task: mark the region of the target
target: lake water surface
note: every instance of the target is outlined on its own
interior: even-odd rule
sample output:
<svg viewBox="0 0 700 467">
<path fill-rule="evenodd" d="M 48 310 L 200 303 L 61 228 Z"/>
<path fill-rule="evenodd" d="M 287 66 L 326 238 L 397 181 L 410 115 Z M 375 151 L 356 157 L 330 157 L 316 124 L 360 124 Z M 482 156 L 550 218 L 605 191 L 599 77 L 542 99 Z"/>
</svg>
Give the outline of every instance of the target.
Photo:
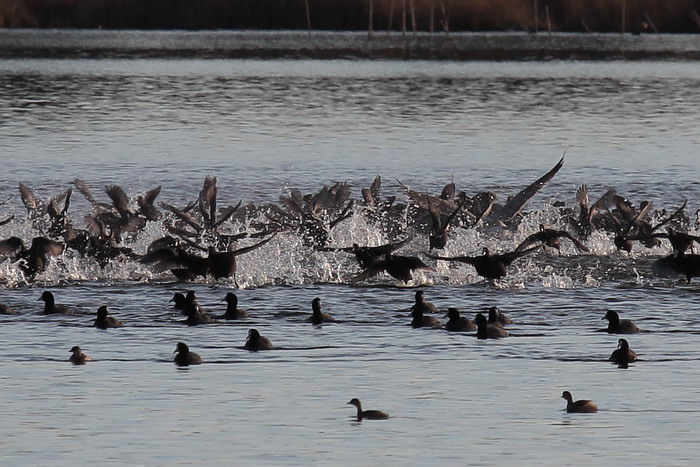
<svg viewBox="0 0 700 467">
<path fill-rule="evenodd" d="M 232 465 L 378 465 L 695 465 L 699 456 L 697 420 L 700 404 L 700 323 L 697 285 L 651 275 L 651 262 L 672 251 L 666 242 L 651 251 L 637 244 L 630 257 L 615 250 L 610 232 L 594 232 L 586 241 L 592 253 L 579 254 L 568 244 L 561 255 L 541 251 L 516 262 L 507 277 L 495 286 L 481 281 L 470 266 L 431 262 L 438 270 L 419 272 L 407 287 L 386 276 L 353 285 L 350 280 L 359 270 L 348 253 L 310 251 L 293 233 L 280 234 L 264 247 L 240 257 L 237 295 L 251 319 L 187 328 L 168 302 L 175 291 L 194 290 L 201 304 L 215 316 L 224 312 L 223 296 L 236 288 L 232 280 L 180 283 L 135 261 L 114 261 L 105 267 L 67 252 L 29 284 L 10 259 L 0 263 L 0 300 L 21 312 L 15 316 L 1 316 L 4 357 L 0 362 L 0 445 L 7 465 Z M 563 169 L 525 208 L 526 216 L 516 228 L 455 228 L 444 255 L 475 255 L 486 245 L 497 251 L 511 250 L 541 223 L 568 229 L 553 202 L 573 205 L 577 187 L 587 183 L 593 199 L 613 187 L 636 204 L 649 199 L 657 209 L 673 210 L 688 198 L 689 229 L 698 235 L 697 211 L 700 207 L 700 64 L 692 61 L 426 61 L 151 58 L 125 59 L 34 58 L 0 60 L 0 149 L 3 155 L 0 220 L 13 213 L 16 219 L 0 228 L 0 239 L 15 235 L 27 240 L 41 232 L 23 208 L 16 186 L 22 181 L 44 200 L 70 187 L 74 178 L 84 179 L 101 202 L 108 200 L 101 187 L 117 183 L 133 196 L 161 184 L 159 200 L 180 206 L 196 198 L 206 175 L 217 176 L 219 205 L 275 203 L 294 188 L 308 194 L 341 180 L 350 183 L 354 199 L 381 174 L 384 195 L 407 201 L 397 181 L 435 196 L 450 180 L 469 195 L 490 189 L 503 201 L 545 173 L 567 152 Z M 473 334 L 411 328 L 409 311 L 417 286 L 442 310 L 455 306 L 468 316 L 496 305 L 514 319 L 506 339 L 480 341 Z M 619 337 L 602 331 L 607 308 L 635 321 L 644 332 L 627 338 L 641 360 L 625 370 L 606 362 Z M 331 245 L 384 244 L 388 234 L 367 223 L 360 209 L 331 231 Z M 38 298 L 44 289 L 82 313 L 74 316 L 43 316 Z M 181 369 L 171 363 L 178 340 L 203 356 L 204 365 Z M 563 390 L 600 405 L 596 415 L 566 414 Z M 253 354 L 241 349 L 251 326 L 270 338 L 277 349 Z M 306 322 L 314 296 L 342 323 L 314 327 Z M 390 420 L 355 422 L 352 398 L 391 414 Z M 105 304 L 126 326 L 103 331 L 91 327 L 97 307 Z M 152 223 L 129 246 L 139 253 L 166 231 L 161 223 Z M 75 225 L 83 225 L 91 206 L 75 192 L 69 213 Z M 69 348 L 78 344 L 95 360 L 82 367 L 68 364 Z M 401 253 L 421 255 L 428 249 L 427 235 L 418 232 Z M 230 222 L 224 227 L 235 232 L 243 226 Z"/>
</svg>

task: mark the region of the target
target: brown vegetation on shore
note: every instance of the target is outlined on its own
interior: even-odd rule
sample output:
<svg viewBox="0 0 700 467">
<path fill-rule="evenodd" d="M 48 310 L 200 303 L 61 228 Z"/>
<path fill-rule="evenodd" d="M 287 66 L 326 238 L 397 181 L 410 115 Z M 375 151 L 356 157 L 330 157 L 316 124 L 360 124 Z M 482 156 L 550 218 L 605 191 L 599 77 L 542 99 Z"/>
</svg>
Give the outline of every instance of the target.
<svg viewBox="0 0 700 467">
<path fill-rule="evenodd" d="M 0 0 L 0 27 L 140 29 L 307 29 L 306 8 L 308 4 L 310 25 L 313 30 L 367 30 L 371 18 L 373 31 L 444 31 L 500 31 L 515 30 L 520 31 L 621 32 L 642 32 L 691 33 L 700 32 L 700 0 L 196 0 Z"/>
</svg>

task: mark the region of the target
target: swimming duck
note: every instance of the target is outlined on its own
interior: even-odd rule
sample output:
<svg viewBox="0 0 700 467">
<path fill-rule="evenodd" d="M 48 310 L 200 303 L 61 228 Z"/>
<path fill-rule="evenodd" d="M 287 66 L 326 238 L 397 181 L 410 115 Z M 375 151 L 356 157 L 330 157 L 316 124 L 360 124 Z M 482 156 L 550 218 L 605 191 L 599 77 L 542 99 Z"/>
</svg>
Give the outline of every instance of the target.
<svg viewBox="0 0 700 467">
<path fill-rule="evenodd" d="M 567 405 L 566 409 L 567 413 L 596 413 L 598 409 L 596 404 L 589 400 L 579 400 L 574 402 L 571 393 L 568 391 L 564 391 L 561 397 L 567 401 Z"/>
<path fill-rule="evenodd" d="M 317 297 L 312 300 L 312 315 L 307 321 L 313 322 L 311 324 L 317 325 L 321 324 L 325 322 L 338 322 L 335 318 L 329 314 L 325 313 L 321 311 L 321 299 Z"/>
<path fill-rule="evenodd" d="M 78 346 L 73 346 L 70 351 L 73 354 L 69 357 L 69 361 L 76 365 L 84 365 L 88 361 L 93 360 L 89 356 L 82 352 L 81 348 Z"/>
<path fill-rule="evenodd" d="M 389 418 L 389 415 L 387 413 L 377 410 L 362 410 L 361 402 L 356 398 L 354 398 L 346 404 L 353 405 L 357 408 L 357 421 L 361 421 L 364 419 L 380 420 Z"/>
<path fill-rule="evenodd" d="M 477 326 L 477 338 L 481 339 L 496 338 L 505 337 L 509 335 L 508 331 L 506 331 L 503 327 L 488 323 L 487 319 L 482 313 L 477 313 L 475 321 Z"/>
<path fill-rule="evenodd" d="M 188 345 L 182 342 L 178 342 L 176 346 L 174 361 L 177 366 L 182 366 L 197 365 L 202 363 L 202 358 L 196 353 L 190 351 Z"/>
<path fill-rule="evenodd" d="M 457 308 L 448 308 L 447 314 L 444 316 L 449 318 L 445 325 L 445 329 L 449 331 L 473 331 L 477 330 L 477 325 L 466 317 L 462 317 L 459 312 Z"/>
<path fill-rule="evenodd" d="M 487 279 L 499 279 L 503 277 L 507 274 L 507 268 L 513 261 L 538 249 L 540 245 L 528 249 L 500 254 L 491 255 L 487 247 L 483 247 L 483 255 L 471 257 L 469 256 L 445 257 L 429 254 L 425 255 L 436 260 L 451 261 L 456 261 L 472 265 L 476 270 L 477 274 Z"/>
<path fill-rule="evenodd" d="M 123 323 L 117 319 L 113 317 L 108 315 L 108 310 L 106 306 L 100 306 L 97 312 L 97 317 L 94 323 L 94 327 L 101 329 L 105 329 L 119 327 L 123 326 Z"/>
<path fill-rule="evenodd" d="M 493 324 L 500 325 L 511 324 L 513 323 L 512 319 L 500 311 L 498 307 L 493 306 L 489 308 L 488 313 L 489 313 L 488 318 L 488 323 Z"/>
<path fill-rule="evenodd" d="M 642 331 L 630 320 L 626 319 L 620 320 L 618 313 L 613 310 L 608 310 L 606 314 L 602 319 L 607 319 L 609 322 L 607 330 L 608 333 L 621 333 L 623 334 L 638 333 Z"/>
<path fill-rule="evenodd" d="M 269 350 L 274 349 L 269 339 L 261 335 L 255 328 L 249 330 L 248 337 L 246 342 L 243 348 L 250 351 Z"/>
<path fill-rule="evenodd" d="M 247 318 L 251 316 L 246 310 L 237 308 L 238 302 L 238 298 L 236 294 L 232 292 L 228 292 L 224 299 L 227 303 L 227 308 L 225 314 L 218 317 L 221 319 L 225 319 L 229 320 Z"/>
<path fill-rule="evenodd" d="M 420 310 L 422 313 L 427 314 L 437 313 L 438 311 L 437 307 L 432 303 L 428 301 L 424 300 L 424 291 L 420 290 L 415 292 L 415 302 L 411 309 L 412 310 Z"/>
<path fill-rule="evenodd" d="M 420 309 L 413 309 L 412 314 L 413 320 L 412 318 L 411 326 L 414 328 L 428 327 L 433 328 L 439 328 L 442 326 L 439 320 L 432 316 L 425 316 Z"/>
<path fill-rule="evenodd" d="M 386 253 L 384 259 L 375 262 L 351 280 L 353 282 L 363 281 L 375 276 L 384 271 L 396 279 L 408 283 L 412 278 L 412 271 L 417 270 L 435 270 L 423 262 L 420 258 L 413 256 L 404 256 L 394 255 L 390 253 Z"/>
<path fill-rule="evenodd" d="M 186 315 L 185 308 L 186 299 L 185 295 L 179 292 L 175 292 L 170 302 L 174 302 L 173 308 L 178 311 L 182 313 L 184 315 Z"/>
<path fill-rule="evenodd" d="M 0 303 L 0 315 L 13 315 L 17 314 L 17 311 L 5 304 Z"/>
<path fill-rule="evenodd" d="M 618 364 L 622 368 L 627 368 L 629 363 L 634 363 L 637 359 L 637 355 L 634 351 L 630 349 L 628 341 L 625 339 L 618 339 L 618 348 L 612 352 L 609 361 Z"/>
<path fill-rule="evenodd" d="M 38 300 L 44 301 L 45 303 L 43 311 L 43 314 L 65 314 L 67 315 L 75 313 L 71 308 L 65 305 L 56 304 L 55 302 L 54 295 L 49 291 L 44 291 Z"/>
</svg>

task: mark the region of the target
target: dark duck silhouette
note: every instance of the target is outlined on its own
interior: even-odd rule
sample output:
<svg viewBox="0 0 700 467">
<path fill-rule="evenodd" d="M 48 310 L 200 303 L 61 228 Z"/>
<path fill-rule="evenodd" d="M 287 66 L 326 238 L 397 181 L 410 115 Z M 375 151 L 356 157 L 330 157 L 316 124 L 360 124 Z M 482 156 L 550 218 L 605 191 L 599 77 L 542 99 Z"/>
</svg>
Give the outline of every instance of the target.
<svg viewBox="0 0 700 467">
<path fill-rule="evenodd" d="M 43 314 L 74 314 L 74 311 L 68 306 L 55 303 L 55 299 L 53 294 L 49 291 L 44 291 L 38 300 L 44 301 L 45 305 L 44 304 Z"/>
<path fill-rule="evenodd" d="M 438 311 L 437 307 L 432 303 L 428 301 L 424 300 L 424 290 L 420 290 L 415 292 L 415 302 L 413 306 L 412 304 L 411 310 L 419 310 L 425 314 L 430 314 L 437 313 Z"/>
<path fill-rule="evenodd" d="M 178 311 L 184 315 L 186 315 L 185 308 L 186 299 L 185 295 L 179 292 L 176 292 L 171 299 L 170 302 L 174 302 L 173 308 Z"/>
<path fill-rule="evenodd" d="M 396 279 L 408 283 L 412 278 L 412 271 L 417 270 L 435 270 L 423 262 L 420 258 L 412 256 L 404 256 L 394 255 L 390 253 L 386 253 L 384 259 L 376 262 L 371 265 L 351 280 L 353 282 L 363 281 L 375 276 L 382 272 L 385 272 Z"/>
<path fill-rule="evenodd" d="M 196 297 L 194 291 L 190 291 L 186 294 L 183 312 L 187 316 L 185 323 L 189 326 L 195 326 L 197 325 L 213 323 L 214 321 L 203 309 L 196 300 Z"/>
<path fill-rule="evenodd" d="M 75 346 L 70 349 L 71 355 L 68 360 L 75 365 L 84 365 L 88 361 L 93 360 L 89 356 L 82 352 L 81 348 L 79 346 Z"/>
<path fill-rule="evenodd" d="M 0 315 L 14 315 L 19 313 L 14 309 L 6 304 L 0 303 Z"/>
<path fill-rule="evenodd" d="M 190 351 L 188 345 L 182 342 L 178 342 L 176 346 L 174 361 L 174 363 L 178 366 L 200 365 L 203 361 L 200 355 L 194 352 Z"/>
<path fill-rule="evenodd" d="M 57 256 L 62 254 L 64 250 L 64 245 L 45 237 L 34 237 L 28 249 L 19 237 L 13 237 L 0 241 L 0 255 L 11 257 L 13 261 L 17 262 L 24 275 L 27 280 L 32 280 L 38 274 L 44 272 L 49 262 L 49 256 Z"/>
<path fill-rule="evenodd" d="M 424 315 L 422 309 L 413 309 L 411 313 L 413 318 L 411 324 L 412 328 L 420 328 L 424 327 L 433 328 L 439 328 L 442 326 L 439 320 L 433 316 L 429 316 Z"/>
<path fill-rule="evenodd" d="M 513 250 L 517 252 L 525 250 L 533 244 L 539 244 L 554 248 L 557 250 L 559 255 L 561 255 L 561 239 L 564 238 L 569 239 L 576 247 L 579 251 L 588 252 L 588 248 L 570 233 L 564 230 L 547 229 L 542 223 L 539 227 L 539 232 L 532 234 L 527 237 Z"/>
<path fill-rule="evenodd" d="M 123 326 L 123 323 L 119 320 L 110 315 L 106 306 L 100 306 L 97 312 L 97 317 L 93 325 L 99 329 L 103 329 L 114 328 Z"/>
<path fill-rule="evenodd" d="M 269 350 L 273 349 L 272 344 L 269 339 L 261 335 L 255 328 L 249 330 L 247 339 L 243 349 L 251 351 Z"/>
<path fill-rule="evenodd" d="M 634 363 L 637 359 L 637 355 L 634 351 L 630 349 L 628 341 L 625 339 L 618 339 L 618 348 L 614 350 L 608 360 L 616 364 L 621 368 L 628 368 L 629 363 Z"/>
<path fill-rule="evenodd" d="M 228 292 L 224 299 L 227 303 L 227 308 L 225 313 L 217 318 L 229 320 L 241 319 L 250 317 L 250 314 L 246 310 L 238 308 L 238 298 L 236 294 L 232 292 Z"/>
<path fill-rule="evenodd" d="M 688 254 L 677 252 L 673 254 L 657 260 L 652 263 L 652 271 L 656 276 L 665 277 L 673 275 L 684 275 L 688 284 L 692 282 L 692 277 L 696 277 L 700 276 L 700 255 L 696 254 Z"/>
<path fill-rule="evenodd" d="M 613 310 L 608 310 L 606 314 L 602 319 L 606 319 L 609 321 L 607 329 L 608 333 L 621 334 L 625 334 L 638 333 L 642 331 L 630 320 L 626 319 L 620 319 L 618 313 Z"/>
<path fill-rule="evenodd" d="M 475 320 L 477 327 L 477 338 L 482 339 L 496 338 L 505 337 L 509 335 L 508 331 L 507 331 L 501 326 L 488 323 L 487 317 L 480 313 L 477 313 Z"/>
<path fill-rule="evenodd" d="M 389 415 L 386 413 L 379 410 L 362 410 L 361 402 L 356 398 L 354 398 L 346 404 L 353 405 L 357 408 L 357 421 L 362 421 L 363 419 L 378 420 L 388 419 Z"/>
<path fill-rule="evenodd" d="M 477 325 L 469 319 L 465 317 L 460 316 L 458 309 L 454 308 L 448 308 L 447 315 L 446 313 L 445 317 L 449 318 L 445 325 L 445 329 L 449 331 L 473 331 L 477 330 Z"/>
<path fill-rule="evenodd" d="M 310 321 L 314 325 L 318 325 L 323 323 L 338 322 L 335 318 L 329 314 L 325 313 L 321 311 L 321 299 L 317 297 L 312 300 L 312 316 L 306 321 Z"/>
<path fill-rule="evenodd" d="M 492 255 L 487 247 L 483 247 L 483 255 L 477 256 L 467 256 L 445 257 L 429 254 L 425 255 L 437 260 L 461 262 L 472 265 L 476 270 L 477 274 L 487 279 L 499 279 L 503 277 L 507 274 L 507 267 L 511 265 L 515 260 L 537 250 L 540 245 L 524 250 Z"/>
<path fill-rule="evenodd" d="M 493 306 L 489 308 L 488 313 L 488 322 L 491 324 L 501 325 L 511 324 L 513 323 L 512 319 L 500 311 L 498 307 Z"/>
<path fill-rule="evenodd" d="M 574 402 L 571 393 L 568 391 L 564 391 L 561 397 L 565 399 L 567 403 L 566 409 L 567 413 L 596 413 L 598 409 L 597 405 L 590 400 L 578 400 Z"/>
</svg>

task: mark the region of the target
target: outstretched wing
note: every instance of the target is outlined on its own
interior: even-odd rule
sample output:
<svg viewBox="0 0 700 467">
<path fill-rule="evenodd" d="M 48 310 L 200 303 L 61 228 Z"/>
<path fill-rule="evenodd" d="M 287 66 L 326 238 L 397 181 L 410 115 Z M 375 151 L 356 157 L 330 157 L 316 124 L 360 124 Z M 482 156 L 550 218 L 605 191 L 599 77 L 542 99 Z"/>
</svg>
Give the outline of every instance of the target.
<svg viewBox="0 0 700 467">
<path fill-rule="evenodd" d="M 548 172 L 543 176 L 511 198 L 501 209 L 489 215 L 484 219 L 488 222 L 508 221 L 517 215 L 525 204 L 553 178 L 563 165 L 565 157 L 565 154 L 556 165 Z"/>
</svg>

